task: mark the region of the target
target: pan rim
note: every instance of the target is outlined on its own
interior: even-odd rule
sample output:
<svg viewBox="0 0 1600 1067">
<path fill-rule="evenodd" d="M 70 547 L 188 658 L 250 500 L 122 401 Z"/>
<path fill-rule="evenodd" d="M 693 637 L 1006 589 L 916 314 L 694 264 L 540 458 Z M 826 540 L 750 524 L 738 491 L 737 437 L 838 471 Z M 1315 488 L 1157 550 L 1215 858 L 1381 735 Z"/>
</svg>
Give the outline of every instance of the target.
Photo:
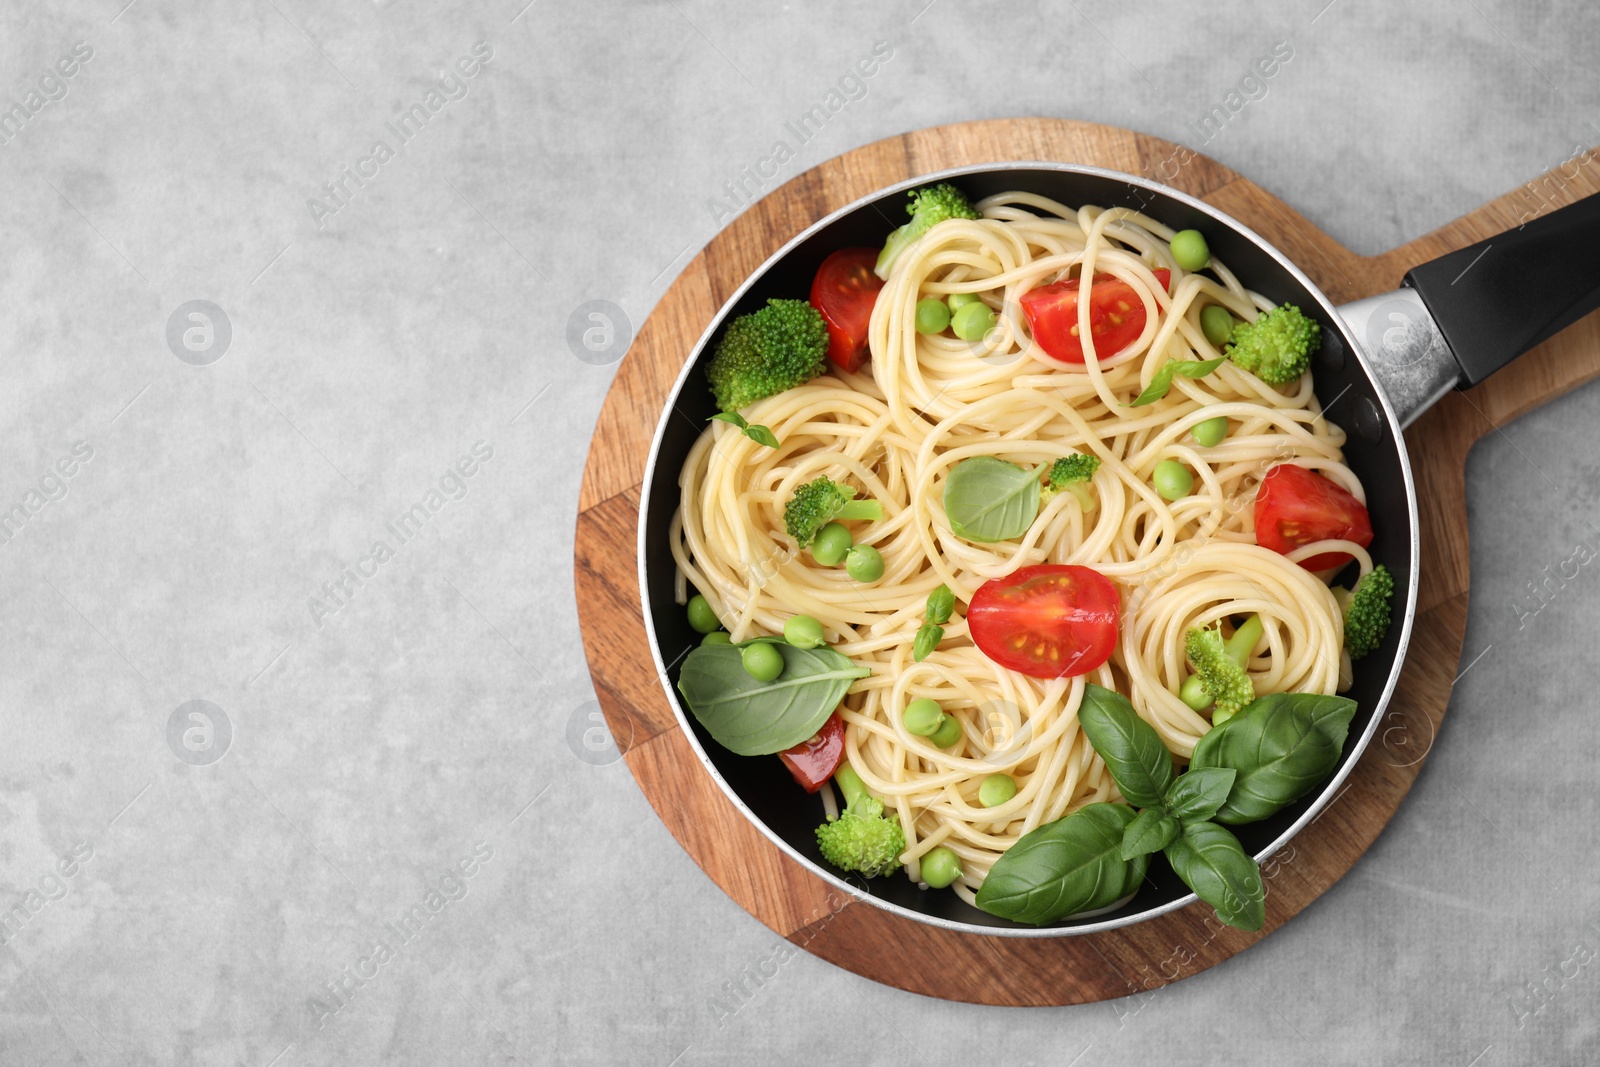
<svg viewBox="0 0 1600 1067">
<path fill-rule="evenodd" d="M 1373 387 L 1385 426 L 1399 457 L 1408 515 L 1406 599 L 1393 664 L 1369 721 L 1342 765 L 1321 788 L 1301 816 L 1253 856 L 1258 863 L 1272 856 L 1325 811 L 1364 754 L 1391 701 L 1407 657 L 1416 611 L 1420 561 L 1419 517 L 1413 469 L 1399 420 L 1363 347 L 1353 335 L 1334 302 L 1275 245 L 1232 216 L 1198 198 L 1151 179 L 1097 166 L 1044 160 L 1015 160 L 973 164 L 930 172 L 885 186 L 838 208 L 804 228 L 763 261 L 723 302 L 691 349 L 669 392 L 653 435 L 640 492 L 636 549 L 641 614 L 658 678 L 680 727 L 705 771 L 748 822 L 803 868 L 844 893 L 902 918 L 960 934 L 1037 939 L 1093 934 L 1139 924 L 1187 907 L 1199 901 L 1194 892 L 1137 912 L 1070 926 L 986 926 L 929 915 L 886 900 L 810 860 L 774 831 L 748 806 L 718 770 L 695 733 L 670 682 L 670 669 L 659 647 L 648 596 L 647 517 L 667 425 L 706 346 L 747 291 L 795 249 L 835 221 L 884 198 L 936 182 L 1009 171 L 1051 171 L 1113 180 L 1158 194 L 1208 216 L 1252 242 L 1312 294 Z"/>
</svg>

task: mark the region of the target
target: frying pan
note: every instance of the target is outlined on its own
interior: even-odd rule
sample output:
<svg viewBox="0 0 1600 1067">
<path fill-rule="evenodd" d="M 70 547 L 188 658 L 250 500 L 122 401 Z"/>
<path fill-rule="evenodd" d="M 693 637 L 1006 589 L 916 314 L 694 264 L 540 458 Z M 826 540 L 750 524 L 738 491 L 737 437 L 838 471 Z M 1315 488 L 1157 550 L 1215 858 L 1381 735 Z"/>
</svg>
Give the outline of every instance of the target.
<svg viewBox="0 0 1600 1067">
<path fill-rule="evenodd" d="M 1334 797 L 1376 731 L 1401 672 L 1416 609 L 1419 554 L 1417 496 L 1401 431 L 1452 389 L 1472 386 L 1600 305 L 1600 195 L 1537 217 L 1518 228 L 1414 268 L 1396 291 L 1337 307 L 1281 252 L 1236 220 L 1194 197 L 1141 177 L 1093 167 L 1049 162 L 1019 162 L 953 168 L 897 184 L 841 208 L 798 235 L 757 269 L 712 320 L 675 384 L 654 436 L 642 490 L 638 553 L 643 613 L 656 667 L 678 719 L 705 769 L 744 816 L 801 864 L 845 893 L 911 919 L 952 930 L 997 936 L 1058 937 L 1128 926 L 1186 906 L 1197 899 L 1162 863 L 1154 863 L 1136 896 L 1114 911 L 1036 929 L 975 910 L 951 892 L 920 890 L 901 875 L 867 881 L 840 873 L 821 860 L 814 831 L 824 818 L 820 799 L 801 792 L 774 757 L 737 757 L 712 741 L 683 704 L 676 689 L 678 665 L 699 640 L 676 601 L 668 525 L 679 502 L 678 475 L 684 459 L 715 408 L 702 374 L 712 344 L 728 319 L 763 307 L 768 298 L 804 296 L 821 261 L 839 247 L 879 246 L 904 218 L 905 192 L 938 181 L 953 181 L 974 200 L 1008 190 L 1025 190 L 1065 203 L 1131 207 L 1175 229 L 1201 229 L 1212 251 L 1243 283 L 1275 304 L 1294 303 L 1322 326 L 1322 343 L 1312 365 L 1313 382 L 1330 420 L 1348 430 L 1344 459 L 1364 485 L 1376 538 L 1368 550 L 1396 576 L 1395 620 L 1381 646 L 1357 665 L 1350 696 L 1359 705 L 1340 764 L 1322 788 L 1264 821 L 1235 828 L 1242 845 L 1260 862 L 1282 847 Z"/>
</svg>

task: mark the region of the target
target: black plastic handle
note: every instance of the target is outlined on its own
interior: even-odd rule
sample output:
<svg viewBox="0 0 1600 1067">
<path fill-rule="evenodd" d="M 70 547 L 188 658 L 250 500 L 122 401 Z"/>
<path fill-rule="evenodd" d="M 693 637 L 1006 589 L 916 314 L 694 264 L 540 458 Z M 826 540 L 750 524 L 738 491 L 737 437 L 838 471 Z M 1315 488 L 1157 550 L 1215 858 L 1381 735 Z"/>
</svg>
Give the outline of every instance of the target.
<svg viewBox="0 0 1600 1067">
<path fill-rule="evenodd" d="M 1476 384 L 1549 337 L 1600 307 L 1600 193 L 1540 216 L 1513 230 L 1419 266 L 1408 273 L 1404 282 L 1418 292 L 1462 368 L 1461 388 Z"/>
</svg>

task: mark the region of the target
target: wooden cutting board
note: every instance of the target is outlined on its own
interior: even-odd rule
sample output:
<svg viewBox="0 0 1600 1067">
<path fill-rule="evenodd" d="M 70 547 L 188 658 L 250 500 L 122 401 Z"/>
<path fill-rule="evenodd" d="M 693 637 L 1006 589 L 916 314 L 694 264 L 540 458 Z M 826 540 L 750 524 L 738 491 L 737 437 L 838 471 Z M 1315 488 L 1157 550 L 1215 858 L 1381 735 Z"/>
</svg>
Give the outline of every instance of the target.
<svg viewBox="0 0 1600 1067">
<path fill-rule="evenodd" d="M 1187 152 L 1168 142 L 1111 126 L 1029 117 L 930 128 L 864 146 L 822 164 L 780 187 L 731 223 L 681 273 L 637 334 L 599 415 L 580 496 L 575 563 L 579 614 L 597 697 L 635 779 L 669 830 L 716 884 L 757 919 L 799 947 L 867 978 L 929 996 L 998 1005 L 1023 1006 L 1091 1002 L 1153 989 L 1210 967 L 1269 935 L 1326 891 L 1370 847 L 1403 800 L 1439 731 L 1455 677 L 1467 618 L 1468 550 L 1463 473 L 1466 454 L 1479 436 L 1600 374 L 1600 314 L 1590 316 L 1470 392 L 1451 394 L 1407 431 L 1419 498 L 1423 562 L 1415 632 L 1398 689 L 1375 738 L 1342 790 L 1321 816 L 1265 865 L 1267 924 L 1254 935 L 1222 926 L 1204 904 L 1111 932 L 1052 939 L 1018 939 L 946 932 L 846 897 L 793 861 L 745 820 L 707 775 L 679 726 L 648 655 L 636 570 L 637 513 L 648 448 L 671 386 L 718 307 L 774 251 L 821 216 L 882 187 L 928 172 L 969 164 L 1040 159 L 1084 163 L 1147 176 L 1166 175 Z M 1242 220 L 1295 261 L 1337 304 L 1395 288 L 1408 268 L 1600 190 L 1599 167 L 1567 166 L 1416 241 L 1375 258 L 1359 256 L 1342 247 L 1275 196 L 1213 161 L 1194 155 L 1167 182 Z"/>
</svg>

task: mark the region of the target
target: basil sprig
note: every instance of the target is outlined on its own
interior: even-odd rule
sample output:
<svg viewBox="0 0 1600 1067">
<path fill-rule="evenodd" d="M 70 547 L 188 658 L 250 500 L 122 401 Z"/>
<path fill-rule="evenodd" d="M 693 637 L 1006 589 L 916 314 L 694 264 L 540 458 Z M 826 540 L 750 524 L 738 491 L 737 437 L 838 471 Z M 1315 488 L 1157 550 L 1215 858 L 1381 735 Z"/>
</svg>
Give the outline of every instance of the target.
<svg viewBox="0 0 1600 1067">
<path fill-rule="evenodd" d="M 976 896 L 977 906 L 991 914 L 1033 925 L 1047 924 L 1076 913 L 1106 906 L 1132 893 L 1143 879 L 1148 861 L 1144 855 L 1125 861 L 1120 853 L 1125 832 L 1136 816 L 1127 805 L 1098 803 L 1087 805 L 1072 815 L 1039 827 L 1023 836 L 995 862 Z"/>
<path fill-rule="evenodd" d="M 924 622 L 915 636 L 913 650 L 914 662 L 921 662 L 931 655 L 943 638 L 944 634 L 943 624 L 949 622 L 954 608 L 955 596 L 948 586 L 941 584 L 929 594 L 925 609 Z"/>
<path fill-rule="evenodd" d="M 1158 734 L 1119 693 L 1088 684 L 1078 712 L 1080 724 L 1123 796 L 1133 805 L 1096 804 L 1028 833 L 996 861 L 977 897 L 978 907 L 1014 921 L 1041 924 L 1112 903 L 1131 892 L 1143 877 L 1150 854 L 1163 852 L 1176 875 L 1228 924 L 1249 932 L 1265 924 L 1265 890 L 1258 865 L 1222 822 L 1242 823 L 1264 818 L 1307 794 L 1336 767 L 1356 704 L 1349 699 L 1311 694 L 1274 694 L 1258 698 L 1226 724 L 1209 732 L 1197 747 L 1188 772 L 1174 775 L 1171 756 Z M 1115 848 L 1107 842 L 1120 825 Z"/>
<path fill-rule="evenodd" d="M 769 640 L 785 660 L 782 672 L 773 681 L 759 682 L 742 666 L 741 647 L 727 644 L 700 645 L 691 651 L 684 661 L 677 686 L 691 712 L 718 744 L 741 756 L 778 753 L 813 737 L 840 703 L 854 681 L 871 673 L 839 652 L 825 646 L 805 650 L 776 638 Z"/>
<path fill-rule="evenodd" d="M 1162 398 L 1169 393 L 1175 374 L 1193 380 L 1214 372 L 1228 358 L 1224 356 L 1209 360 L 1201 361 L 1170 359 L 1155 373 L 1150 384 L 1128 406 L 1144 406 Z"/>
<path fill-rule="evenodd" d="M 1231 768 L 1238 774 L 1226 800 L 1213 817 L 1219 823 L 1240 824 L 1263 820 L 1314 790 L 1337 766 L 1357 704 L 1347 698 L 1309 694 L 1270 694 L 1257 699 L 1223 725 L 1206 733 L 1195 746 L 1189 774 L 1205 768 Z"/>
<path fill-rule="evenodd" d="M 759 424 L 750 425 L 743 416 L 736 412 L 723 412 L 710 416 L 712 420 L 727 422 L 737 427 L 743 435 L 759 444 L 775 449 L 779 447 L 780 442 L 767 426 Z"/>
</svg>

